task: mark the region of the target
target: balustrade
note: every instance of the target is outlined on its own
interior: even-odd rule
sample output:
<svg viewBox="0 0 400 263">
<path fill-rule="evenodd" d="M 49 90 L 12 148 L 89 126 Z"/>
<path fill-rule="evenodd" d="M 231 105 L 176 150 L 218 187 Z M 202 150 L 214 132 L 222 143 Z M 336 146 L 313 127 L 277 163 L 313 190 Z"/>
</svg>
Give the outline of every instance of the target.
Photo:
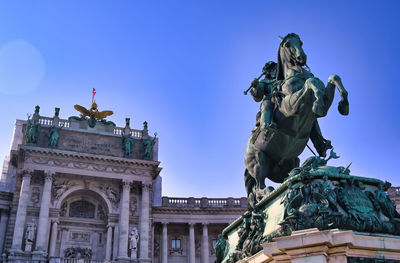
<svg viewBox="0 0 400 263">
<path fill-rule="evenodd" d="M 205 207 L 214 208 L 225 207 L 247 207 L 247 199 L 248 198 L 195 198 L 191 197 L 187 198 L 171 197 L 162 197 L 162 206 L 177 207 Z M 242 199 L 246 199 L 246 200 L 242 200 Z"/>
</svg>

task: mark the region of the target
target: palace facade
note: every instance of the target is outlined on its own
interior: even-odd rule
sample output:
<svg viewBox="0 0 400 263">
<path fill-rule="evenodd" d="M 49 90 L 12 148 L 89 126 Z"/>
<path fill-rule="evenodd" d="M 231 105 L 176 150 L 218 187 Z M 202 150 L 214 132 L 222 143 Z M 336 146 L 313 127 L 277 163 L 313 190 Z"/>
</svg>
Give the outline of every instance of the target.
<svg viewBox="0 0 400 263">
<path fill-rule="evenodd" d="M 158 159 L 158 137 L 149 135 L 147 123 L 144 123 L 143 129 L 132 129 L 127 118 L 125 127 L 116 127 L 112 122 L 87 120 L 83 118 L 60 119 L 57 107 L 53 117 L 40 116 L 38 105 L 32 118 L 27 120 L 16 120 L 9 156 L 5 158 L 0 185 L 0 249 L 3 261 L 10 262 L 107 262 L 114 261 L 168 263 L 205 263 L 214 262 L 215 258 L 214 246 L 222 230 L 240 216 L 247 210 L 247 198 L 193 198 L 161 197 L 162 180 L 160 175 L 161 169 Z M 400 188 L 391 188 L 388 194 L 396 203 L 400 211 Z"/>
<path fill-rule="evenodd" d="M 216 259 L 213 247 L 220 232 L 247 209 L 247 198 L 182 198 L 161 196 L 161 168 L 158 159 L 158 137 L 149 135 L 146 122 L 142 129 L 132 129 L 127 118 L 125 127 L 116 127 L 112 122 L 96 121 L 79 117 L 64 119 L 59 118 L 57 108 L 53 117 L 40 116 L 38 105 L 31 119 L 16 121 L 9 155 L 4 162 L 1 180 L 0 203 L 1 214 L 0 223 L 0 249 L 3 253 L 3 259 L 10 262 L 35 261 L 39 262 L 50 261 L 55 262 L 90 261 L 169 262 L 211 263 Z"/>
</svg>

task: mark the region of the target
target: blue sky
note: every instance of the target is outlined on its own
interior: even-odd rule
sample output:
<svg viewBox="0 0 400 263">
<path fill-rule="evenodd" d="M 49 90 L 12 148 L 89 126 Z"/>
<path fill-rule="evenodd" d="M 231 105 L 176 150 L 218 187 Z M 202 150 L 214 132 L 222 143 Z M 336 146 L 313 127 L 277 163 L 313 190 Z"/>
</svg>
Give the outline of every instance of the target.
<svg viewBox="0 0 400 263">
<path fill-rule="evenodd" d="M 400 28 L 399 17 L 400 1 L 336 1 L 332 3 L 320 1 L 96 1 L 0 1 L 0 113 L 0 157 L 7 156 L 15 119 L 26 119 L 26 114 L 33 112 L 34 105 L 41 105 L 41 115 L 52 116 L 56 106 L 61 108 L 60 115 L 63 119 L 75 114 L 73 104 L 89 105 L 93 86 L 97 91 L 96 99 L 100 109 L 111 109 L 116 113 L 109 119 L 123 127 L 125 117 L 131 117 L 131 126 L 141 129 L 143 121 L 148 121 L 151 133 L 158 132 L 160 139 L 159 157 L 163 171 L 163 195 L 175 196 L 239 197 L 245 195 L 243 179 L 244 163 L 244 150 L 254 124 L 259 105 L 243 93 L 253 78 L 259 75 L 264 62 L 276 59 L 279 42 L 278 36 L 293 32 L 301 36 L 312 72 L 326 83 L 330 74 L 338 74 L 349 92 L 350 116 L 344 117 L 337 112 L 337 97 L 326 118 L 320 120 L 320 126 L 325 137 L 331 140 L 340 158 L 331 164 L 346 166 L 352 161 L 351 174 L 391 181 L 395 185 L 400 185 L 397 167 L 400 144 L 400 102 L 398 74 Z M 302 156 L 302 160 L 312 154 L 306 149 Z"/>
</svg>

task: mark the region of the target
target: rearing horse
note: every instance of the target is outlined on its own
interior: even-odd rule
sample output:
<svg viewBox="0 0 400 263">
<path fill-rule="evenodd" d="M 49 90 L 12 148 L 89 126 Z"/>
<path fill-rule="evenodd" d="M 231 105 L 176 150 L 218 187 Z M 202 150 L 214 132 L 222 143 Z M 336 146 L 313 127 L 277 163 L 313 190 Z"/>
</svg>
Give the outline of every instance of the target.
<svg viewBox="0 0 400 263">
<path fill-rule="evenodd" d="M 302 42 L 297 34 L 292 33 L 284 37 L 279 47 L 277 69 L 278 96 L 274 96 L 272 100 L 276 106 L 273 116 L 274 121 L 277 125 L 277 129 L 262 129 L 250 138 L 247 145 L 245 155 L 245 185 L 251 207 L 269 191 L 265 184 L 266 178 L 278 183 L 282 183 L 292 169 L 299 166 L 299 156 L 306 146 L 313 128 L 315 128 L 317 118 L 322 117 L 326 115 L 334 99 L 335 87 L 339 90 L 342 99 L 339 103 L 338 110 L 343 115 L 349 115 L 349 105 L 346 92 L 338 75 L 331 75 L 326 86 L 309 71 L 305 70 L 307 56 L 302 47 Z"/>
</svg>

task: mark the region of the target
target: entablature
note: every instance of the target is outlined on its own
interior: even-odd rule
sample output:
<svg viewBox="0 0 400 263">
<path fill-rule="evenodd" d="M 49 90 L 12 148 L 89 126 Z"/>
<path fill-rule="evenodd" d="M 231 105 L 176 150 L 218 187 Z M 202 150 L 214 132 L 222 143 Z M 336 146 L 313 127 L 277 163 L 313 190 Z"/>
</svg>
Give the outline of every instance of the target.
<svg viewBox="0 0 400 263">
<path fill-rule="evenodd" d="M 44 148 L 24 145 L 19 145 L 19 168 L 22 170 L 41 170 L 49 172 L 59 173 L 83 176 L 99 177 L 146 182 L 150 182 L 157 177 L 161 170 L 159 166 L 160 162 L 155 161 L 132 159 L 83 153 L 61 150 Z"/>
</svg>

